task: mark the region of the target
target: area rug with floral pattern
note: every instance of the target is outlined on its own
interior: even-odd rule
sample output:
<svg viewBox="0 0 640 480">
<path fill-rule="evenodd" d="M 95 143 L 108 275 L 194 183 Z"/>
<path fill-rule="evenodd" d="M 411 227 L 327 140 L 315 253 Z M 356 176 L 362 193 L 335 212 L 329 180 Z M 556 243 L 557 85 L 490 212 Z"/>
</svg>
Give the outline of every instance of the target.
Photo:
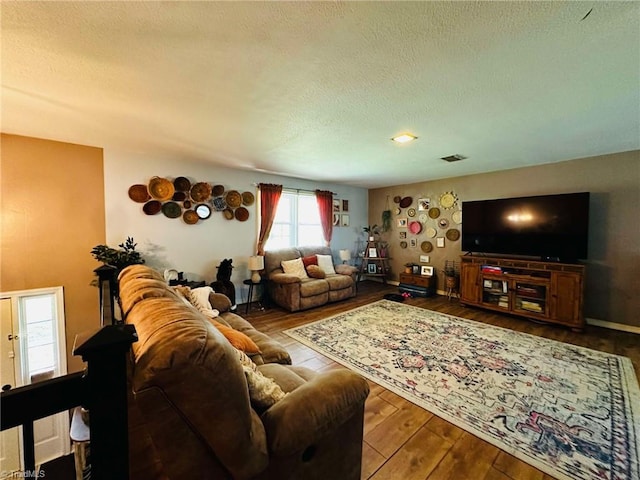
<svg viewBox="0 0 640 480">
<path fill-rule="evenodd" d="M 420 406 L 500 448 L 556 478 L 565 479 L 598 479 L 635 480 L 639 477 L 640 394 L 631 359 L 538 337 L 387 300 L 383 300 L 329 318 L 286 331 L 293 338 Z"/>
</svg>

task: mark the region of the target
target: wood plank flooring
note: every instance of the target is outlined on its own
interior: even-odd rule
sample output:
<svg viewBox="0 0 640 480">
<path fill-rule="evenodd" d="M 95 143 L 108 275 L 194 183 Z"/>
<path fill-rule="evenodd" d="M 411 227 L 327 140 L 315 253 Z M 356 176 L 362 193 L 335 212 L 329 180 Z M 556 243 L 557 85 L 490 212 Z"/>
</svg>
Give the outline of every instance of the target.
<svg viewBox="0 0 640 480">
<path fill-rule="evenodd" d="M 365 413 L 362 480 L 548 480 L 553 478 L 444 420 L 370 381 L 371 392 L 366 402 Z M 513 317 L 479 309 L 462 307 L 456 299 L 449 300 L 441 295 L 429 298 L 411 298 L 406 303 L 440 312 L 606 352 L 630 357 L 634 365 L 636 376 L 640 376 L 640 336 L 587 325 L 584 333 L 575 333 L 562 327 L 539 324 L 517 317 Z M 286 335 L 283 331 L 382 299 L 385 293 L 397 292 L 397 288 L 371 281 L 366 281 L 359 284 L 357 297 L 303 312 L 290 313 L 274 305 L 261 312 L 253 303 L 249 313 L 245 315 L 245 306 L 240 306 L 237 312 L 259 329 L 281 342 L 291 354 L 294 363 L 318 371 L 345 368 Z"/>
</svg>

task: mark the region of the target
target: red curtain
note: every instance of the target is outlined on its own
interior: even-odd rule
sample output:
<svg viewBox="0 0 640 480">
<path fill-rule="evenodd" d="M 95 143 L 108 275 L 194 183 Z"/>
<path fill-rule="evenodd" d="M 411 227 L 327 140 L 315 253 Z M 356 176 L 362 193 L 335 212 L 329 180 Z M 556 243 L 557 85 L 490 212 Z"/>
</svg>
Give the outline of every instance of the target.
<svg viewBox="0 0 640 480">
<path fill-rule="evenodd" d="M 316 190 L 315 193 L 320 214 L 320 219 L 324 238 L 327 246 L 329 246 L 332 238 L 333 220 L 333 193 L 330 191 L 326 191 Z"/>
<path fill-rule="evenodd" d="M 270 232 L 276 213 L 278 203 L 282 193 L 283 185 L 267 184 L 260 183 L 258 186 L 260 194 L 260 228 L 257 246 L 257 255 L 264 255 L 264 246 L 269 236 Z"/>
</svg>

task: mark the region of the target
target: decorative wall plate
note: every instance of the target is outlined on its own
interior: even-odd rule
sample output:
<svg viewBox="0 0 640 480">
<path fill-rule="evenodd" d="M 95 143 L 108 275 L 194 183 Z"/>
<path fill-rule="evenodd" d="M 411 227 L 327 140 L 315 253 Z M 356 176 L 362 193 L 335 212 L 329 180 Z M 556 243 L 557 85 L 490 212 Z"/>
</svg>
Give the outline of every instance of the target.
<svg viewBox="0 0 640 480">
<path fill-rule="evenodd" d="M 394 212 L 396 216 L 397 215 L 400 215 L 401 213 L 401 209 L 399 208 L 395 208 Z"/>
<path fill-rule="evenodd" d="M 206 219 L 210 217 L 211 213 L 211 207 L 207 204 L 197 204 L 194 209 L 196 213 L 200 219 Z"/>
<path fill-rule="evenodd" d="M 209 199 L 211 195 L 212 191 L 210 183 L 204 182 L 197 182 L 191 189 L 191 198 L 196 202 L 203 202 Z"/>
<path fill-rule="evenodd" d="M 145 214 L 150 215 L 154 215 L 160 212 L 162 207 L 162 203 L 156 200 L 152 200 L 147 202 L 143 205 L 143 210 Z"/>
<path fill-rule="evenodd" d="M 409 208 L 407 211 L 407 215 L 410 217 L 414 217 L 416 215 L 416 211 L 415 208 Z"/>
<path fill-rule="evenodd" d="M 405 248 L 407 247 L 407 242 L 405 241 L 401 241 L 400 243 L 400 247 L 404 249 Z"/>
<path fill-rule="evenodd" d="M 431 227 L 430 227 L 426 229 L 426 235 L 430 238 L 432 238 L 436 236 L 437 232 L 435 228 Z"/>
<path fill-rule="evenodd" d="M 449 209 L 454 207 L 457 202 L 457 198 L 453 192 L 444 192 L 440 197 L 439 202 L 442 207 L 446 209 Z"/>
<path fill-rule="evenodd" d="M 399 203 L 399 205 L 401 208 L 405 208 L 409 207 L 412 203 L 413 202 L 412 197 L 403 197 Z"/>
<path fill-rule="evenodd" d="M 194 210 L 186 210 L 183 214 L 183 218 L 184 222 L 190 225 L 196 224 L 198 222 L 199 218 L 197 214 Z"/>
<path fill-rule="evenodd" d="M 458 211 L 453 212 L 452 216 L 452 220 L 457 224 L 461 224 L 462 222 L 462 211 L 460 210 L 456 210 Z"/>
<path fill-rule="evenodd" d="M 188 192 L 189 191 L 191 187 L 191 182 L 185 177 L 181 176 L 174 179 L 173 183 L 176 191 L 184 192 Z"/>
<path fill-rule="evenodd" d="M 438 221 L 439 228 L 446 229 L 449 225 L 449 221 L 445 218 L 443 218 Z"/>
<path fill-rule="evenodd" d="M 424 253 L 428 253 L 432 251 L 433 250 L 433 246 L 431 242 L 429 241 L 423 241 L 421 244 L 421 249 Z"/>
<path fill-rule="evenodd" d="M 242 201 L 243 205 L 248 206 L 252 205 L 253 204 L 255 199 L 253 193 L 246 191 L 242 193 Z"/>
<path fill-rule="evenodd" d="M 428 218 L 427 214 L 423 213 L 419 215 L 418 220 L 423 223 L 427 222 Z"/>
<path fill-rule="evenodd" d="M 415 235 L 419 234 L 422 230 L 422 224 L 417 221 L 413 221 L 409 223 L 409 231 Z"/>
<path fill-rule="evenodd" d="M 148 186 L 148 190 L 150 194 L 153 198 L 157 200 L 162 201 L 170 200 L 175 192 L 175 188 L 172 182 L 171 183 L 168 179 L 155 176 L 150 181 Z"/>
<path fill-rule="evenodd" d="M 447 239 L 451 241 L 455 241 L 459 239 L 460 238 L 460 234 L 459 230 L 458 230 L 454 228 L 447 230 L 445 235 Z"/>
<path fill-rule="evenodd" d="M 151 198 L 147 189 L 147 186 L 143 184 L 136 184 L 129 187 L 128 192 L 130 199 L 138 203 L 144 203 Z"/>
<path fill-rule="evenodd" d="M 222 196 L 225 190 L 225 187 L 222 185 L 218 185 L 220 184 L 213 186 L 212 191 L 212 195 L 218 197 L 218 196 Z"/>
<path fill-rule="evenodd" d="M 428 214 L 430 218 L 435 219 L 439 217 L 440 215 L 440 209 L 436 207 L 433 207 L 429 209 Z"/>
<path fill-rule="evenodd" d="M 162 206 L 162 211 L 165 216 L 169 218 L 176 218 L 181 217 L 182 209 L 178 203 L 171 201 L 165 202 Z"/>
<path fill-rule="evenodd" d="M 228 206 L 232 208 L 236 208 L 240 206 L 242 203 L 242 199 L 241 195 L 238 191 L 234 190 L 232 190 L 226 193 L 226 201 Z"/>
</svg>

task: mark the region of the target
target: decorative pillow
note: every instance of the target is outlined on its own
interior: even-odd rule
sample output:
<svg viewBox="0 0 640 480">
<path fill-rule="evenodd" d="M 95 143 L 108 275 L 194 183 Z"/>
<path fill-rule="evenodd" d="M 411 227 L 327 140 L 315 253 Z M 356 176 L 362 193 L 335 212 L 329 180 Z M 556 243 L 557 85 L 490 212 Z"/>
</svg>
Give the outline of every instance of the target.
<svg viewBox="0 0 640 480">
<path fill-rule="evenodd" d="M 308 278 L 303 262 L 301 258 L 291 260 L 287 261 L 281 261 L 281 265 L 283 269 L 284 273 L 291 274 L 296 276 L 302 279 Z"/>
<path fill-rule="evenodd" d="M 315 255 L 311 255 L 302 258 L 303 263 L 306 269 L 309 265 L 318 265 L 317 256 Z"/>
<path fill-rule="evenodd" d="M 168 287 L 173 290 L 177 295 L 186 305 L 193 306 L 190 300 L 190 288 L 185 286 L 171 286 L 173 287 Z"/>
<path fill-rule="evenodd" d="M 325 271 L 322 269 L 317 265 L 309 265 L 307 268 L 307 272 L 310 277 L 313 278 L 320 279 L 324 279 L 326 276 Z"/>
<path fill-rule="evenodd" d="M 260 353 L 259 347 L 257 345 L 252 339 L 245 334 L 221 323 L 213 319 L 209 319 L 212 323 L 227 339 L 235 348 L 249 354 L 255 354 Z"/>
<path fill-rule="evenodd" d="M 273 379 L 266 377 L 260 372 L 244 365 L 243 368 L 248 383 L 250 399 L 253 406 L 257 409 L 263 411 L 268 409 L 278 401 L 285 397 L 286 393 L 281 388 Z"/>
<path fill-rule="evenodd" d="M 190 289 L 189 294 L 189 299 L 192 305 L 199 311 L 209 318 L 215 318 L 219 316 L 219 311 L 212 308 L 209 299 L 209 295 L 213 293 L 213 289 L 208 286 L 203 287 L 199 287 L 194 289 Z"/>
<path fill-rule="evenodd" d="M 327 274 L 336 274 L 333 264 L 333 260 L 331 255 L 322 255 L 318 254 L 317 257 L 318 262 L 318 266 Z"/>
</svg>

